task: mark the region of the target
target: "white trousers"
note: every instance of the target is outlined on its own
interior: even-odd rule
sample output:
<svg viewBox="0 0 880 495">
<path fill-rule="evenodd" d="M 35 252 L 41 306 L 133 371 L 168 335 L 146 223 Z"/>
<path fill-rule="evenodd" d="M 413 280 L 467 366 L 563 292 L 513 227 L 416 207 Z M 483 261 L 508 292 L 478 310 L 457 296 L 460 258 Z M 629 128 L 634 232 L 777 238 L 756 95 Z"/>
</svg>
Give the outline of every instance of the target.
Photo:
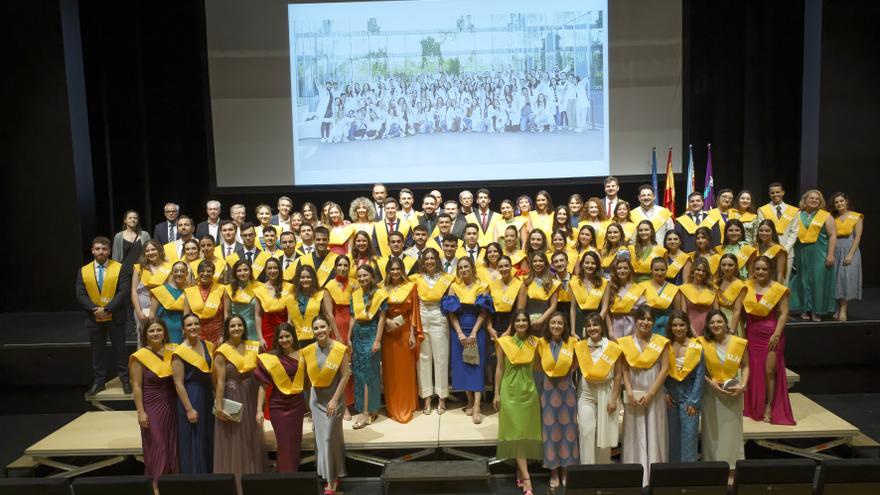
<svg viewBox="0 0 880 495">
<path fill-rule="evenodd" d="M 420 313 L 424 336 L 419 349 L 418 374 L 420 397 L 425 398 L 435 395 L 445 399 L 448 395 L 449 363 L 450 344 L 449 335 L 449 324 L 447 318 L 440 310 L 439 303 L 431 303 L 421 302 L 420 307 Z"/>
</svg>

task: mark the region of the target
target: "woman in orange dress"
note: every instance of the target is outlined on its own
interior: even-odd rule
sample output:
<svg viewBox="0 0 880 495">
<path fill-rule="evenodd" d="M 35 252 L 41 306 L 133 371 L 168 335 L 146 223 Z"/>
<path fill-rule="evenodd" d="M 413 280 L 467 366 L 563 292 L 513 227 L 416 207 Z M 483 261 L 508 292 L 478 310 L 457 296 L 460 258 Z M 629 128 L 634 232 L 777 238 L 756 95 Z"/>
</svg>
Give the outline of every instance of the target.
<svg viewBox="0 0 880 495">
<path fill-rule="evenodd" d="M 382 373 L 386 407 L 388 416 L 401 424 L 409 422 L 418 406 L 417 397 L 419 392 L 416 375 L 418 360 L 418 343 L 423 338 L 418 297 L 416 285 L 405 278 L 405 268 L 400 258 L 393 257 L 388 260 L 384 289 L 388 294 L 385 329 L 381 348 L 383 368 Z"/>
</svg>

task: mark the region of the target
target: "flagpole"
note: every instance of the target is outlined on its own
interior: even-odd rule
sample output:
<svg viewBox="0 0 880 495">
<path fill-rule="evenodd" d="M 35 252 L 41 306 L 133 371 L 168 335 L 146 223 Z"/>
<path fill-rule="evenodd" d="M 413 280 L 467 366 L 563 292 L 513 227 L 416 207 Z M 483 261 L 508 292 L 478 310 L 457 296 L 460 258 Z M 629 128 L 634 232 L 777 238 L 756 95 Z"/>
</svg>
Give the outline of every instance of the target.
<svg viewBox="0 0 880 495">
<path fill-rule="evenodd" d="M 654 194 L 654 203 L 659 205 L 658 194 L 658 184 L 657 171 L 656 150 L 656 146 L 652 146 L 652 186 Z"/>
</svg>

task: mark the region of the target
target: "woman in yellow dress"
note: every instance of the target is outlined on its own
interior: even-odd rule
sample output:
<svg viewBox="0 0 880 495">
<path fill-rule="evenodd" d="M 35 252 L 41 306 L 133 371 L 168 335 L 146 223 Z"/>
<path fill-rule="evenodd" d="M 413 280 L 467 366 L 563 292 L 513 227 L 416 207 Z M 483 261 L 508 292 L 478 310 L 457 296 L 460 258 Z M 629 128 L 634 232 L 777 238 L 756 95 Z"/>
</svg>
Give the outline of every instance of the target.
<svg viewBox="0 0 880 495">
<path fill-rule="evenodd" d="M 602 263 L 602 268 L 610 275 L 613 262 L 617 259 L 620 254 L 625 253 L 627 258 L 629 258 L 627 242 L 623 229 L 618 223 L 611 223 L 606 230 L 605 242 L 600 252 Z"/>
<path fill-rule="evenodd" d="M 701 337 L 705 324 L 706 316 L 710 310 L 719 308 L 717 289 L 713 281 L 708 261 L 702 257 L 698 257 L 693 264 L 693 269 L 687 283 L 681 286 L 680 291 L 683 297 L 682 302 L 682 309 L 685 310 L 696 335 Z"/>
</svg>

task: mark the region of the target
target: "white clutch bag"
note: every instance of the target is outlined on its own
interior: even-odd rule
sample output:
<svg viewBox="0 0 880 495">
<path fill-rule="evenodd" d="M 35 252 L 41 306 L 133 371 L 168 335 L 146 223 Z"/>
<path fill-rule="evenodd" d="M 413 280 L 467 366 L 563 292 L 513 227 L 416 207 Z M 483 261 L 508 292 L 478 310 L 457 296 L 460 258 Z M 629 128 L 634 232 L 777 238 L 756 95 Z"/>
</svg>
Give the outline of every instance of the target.
<svg viewBox="0 0 880 495">
<path fill-rule="evenodd" d="M 241 422 L 242 417 L 243 404 L 239 402 L 224 398 L 222 405 L 222 409 L 226 414 L 230 416 L 231 420 L 235 422 Z M 216 416 L 217 411 L 215 406 L 213 413 Z"/>
<path fill-rule="evenodd" d="M 631 405 L 635 405 L 637 401 L 639 400 L 646 395 L 647 392 L 642 390 L 633 390 L 632 394 L 633 396 L 633 400 L 636 401 L 632 403 L 628 402 L 625 388 L 622 392 L 623 397 L 622 399 L 625 404 Z"/>
</svg>

